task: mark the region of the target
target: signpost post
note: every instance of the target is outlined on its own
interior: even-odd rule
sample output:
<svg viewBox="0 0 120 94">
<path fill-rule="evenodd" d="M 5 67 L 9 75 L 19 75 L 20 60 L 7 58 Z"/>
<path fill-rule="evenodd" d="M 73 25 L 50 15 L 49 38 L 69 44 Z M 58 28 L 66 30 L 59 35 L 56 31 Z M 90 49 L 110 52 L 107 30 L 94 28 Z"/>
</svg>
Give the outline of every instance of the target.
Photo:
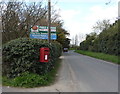
<svg viewBox="0 0 120 94">
<path fill-rule="evenodd" d="M 55 39 L 54 40 L 57 38 L 56 33 L 56 27 L 51 27 L 51 0 L 48 0 L 48 26 L 35 26 L 37 27 L 31 28 L 30 38 L 44 39 L 47 39 L 49 44 L 50 42 L 51 44 L 51 39 Z M 36 29 L 34 31 L 34 28 Z"/>
<path fill-rule="evenodd" d="M 52 42 L 51 41 L 51 27 L 50 29 L 51 25 L 51 0 L 48 0 L 48 43 Z"/>
<path fill-rule="evenodd" d="M 120 0 L 118 3 L 118 30 L 120 30 Z"/>
</svg>

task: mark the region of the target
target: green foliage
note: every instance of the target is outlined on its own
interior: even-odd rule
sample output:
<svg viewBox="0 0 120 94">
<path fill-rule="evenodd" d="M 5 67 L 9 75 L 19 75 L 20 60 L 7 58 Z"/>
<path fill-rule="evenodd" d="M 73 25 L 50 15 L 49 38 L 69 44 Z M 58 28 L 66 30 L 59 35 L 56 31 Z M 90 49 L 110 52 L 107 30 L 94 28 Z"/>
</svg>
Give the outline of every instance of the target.
<svg viewBox="0 0 120 94">
<path fill-rule="evenodd" d="M 40 76 L 40 75 L 27 72 L 24 73 L 20 76 L 13 79 L 11 79 L 5 78 L 3 81 L 4 85 L 16 86 L 15 87 L 17 86 L 22 87 L 27 87 L 25 88 L 30 87 L 35 87 L 43 85 L 47 85 L 47 80 L 46 82 L 47 78 L 46 76 Z"/>
<path fill-rule="evenodd" d="M 68 50 L 74 50 L 76 49 L 72 47 Z"/>
<path fill-rule="evenodd" d="M 70 40 L 70 39 L 65 36 L 67 36 L 71 35 L 67 32 L 69 31 L 66 31 L 66 30 L 62 28 L 63 23 L 59 23 L 57 27 L 57 40 L 55 41 L 57 41 L 61 44 L 63 48 L 69 48 Z"/>
<path fill-rule="evenodd" d="M 13 79 L 13 83 L 15 83 L 12 85 L 16 86 L 25 87 L 34 87 L 42 85 L 46 85 L 47 83 L 46 79 L 47 81 L 47 77 L 45 76 L 41 76 L 37 74 L 27 73 L 28 72 L 24 73 L 23 72 L 22 76 L 17 77 Z"/>
<path fill-rule="evenodd" d="M 13 78 L 21 75 L 21 73 L 23 73 L 27 71 L 31 73 L 33 73 L 37 74 L 42 75 L 46 73 L 54 68 L 54 64 L 58 57 L 61 55 L 62 49 L 61 45 L 58 43 L 57 42 L 51 43 L 51 45 L 46 42 L 48 41 L 45 41 L 37 39 L 21 38 L 19 39 L 13 40 L 4 45 L 3 46 L 3 65 L 2 63 L 3 67 L 2 69 L 3 71 L 3 75 L 4 75 L 10 78 Z M 50 59 L 48 63 L 45 63 L 39 62 L 39 56 L 40 54 L 39 49 L 42 47 L 49 47 L 50 49 Z"/>
<path fill-rule="evenodd" d="M 95 33 L 87 35 L 86 40 L 84 41 L 80 44 L 80 48 L 81 50 L 85 50 L 97 52 L 100 52 L 108 54 L 116 55 L 120 55 L 120 46 L 119 48 L 120 42 L 119 43 L 120 38 L 119 35 L 120 37 L 120 31 L 118 31 L 118 22 L 116 21 L 115 23 L 108 28 L 103 30 L 99 35 L 93 34 Z"/>
<path fill-rule="evenodd" d="M 95 25 L 96 26 L 93 26 L 94 31 L 98 31 L 96 32 L 100 31 L 103 31 L 104 29 L 108 29 L 110 25 L 110 20 L 106 20 L 106 19 L 102 21 L 97 21 Z"/>
<path fill-rule="evenodd" d="M 101 53 L 93 52 L 89 51 L 77 50 L 75 52 L 85 55 L 86 55 L 96 58 L 108 61 L 115 63 L 120 64 L 120 61 L 117 59 L 120 57 L 113 55 L 112 55 Z"/>
<path fill-rule="evenodd" d="M 47 24 L 47 14 L 46 16 L 47 11 L 46 7 L 42 0 L 41 0 L 38 2 L 33 2 L 29 3 L 23 2 L 19 2 L 16 0 L 13 1 L 15 2 L 11 2 L 10 0 L 8 0 L 8 2 L 3 1 L 2 3 L 1 1 L 1 7 L 7 7 L 5 8 L 1 8 L 2 25 L 3 32 L 2 33 L 2 42 L 3 44 L 9 42 L 11 40 L 19 38 L 27 37 L 28 39 L 29 35 L 30 32 L 29 31 L 32 26 L 37 25 L 43 26 L 47 26 L 48 22 Z M 55 12 L 52 14 L 51 21 L 52 19 L 51 24 L 51 26 L 55 26 L 57 30 L 56 29 L 57 35 L 57 41 L 63 45 L 63 44 L 67 38 L 66 39 L 66 35 L 69 35 L 68 31 L 66 31 L 63 27 L 63 21 L 59 19 L 59 15 L 60 16 L 57 12 L 59 10 L 53 10 L 52 8 L 52 12 Z"/>
<path fill-rule="evenodd" d="M 52 84 L 55 80 L 56 75 L 58 68 L 59 70 L 60 64 L 60 59 L 58 59 L 55 64 L 55 68 L 50 71 L 47 73 L 43 75 L 39 75 L 34 73 L 25 72 L 21 74 L 21 76 L 13 78 L 8 78 L 4 76 L 3 77 L 2 81 L 3 85 L 9 86 L 20 87 L 31 88 L 35 87 L 44 86 Z"/>
</svg>

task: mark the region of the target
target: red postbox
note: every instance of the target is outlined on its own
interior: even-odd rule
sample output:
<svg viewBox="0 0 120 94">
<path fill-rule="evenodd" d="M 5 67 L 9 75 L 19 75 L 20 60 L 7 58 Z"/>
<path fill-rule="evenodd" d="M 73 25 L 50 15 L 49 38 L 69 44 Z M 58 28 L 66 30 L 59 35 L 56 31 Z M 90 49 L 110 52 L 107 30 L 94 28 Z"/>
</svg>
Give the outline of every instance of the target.
<svg viewBox="0 0 120 94">
<path fill-rule="evenodd" d="M 46 47 L 42 47 L 41 49 L 40 47 L 40 62 L 48 62 L 49 60 L 50 49 Z"/>
</svg>

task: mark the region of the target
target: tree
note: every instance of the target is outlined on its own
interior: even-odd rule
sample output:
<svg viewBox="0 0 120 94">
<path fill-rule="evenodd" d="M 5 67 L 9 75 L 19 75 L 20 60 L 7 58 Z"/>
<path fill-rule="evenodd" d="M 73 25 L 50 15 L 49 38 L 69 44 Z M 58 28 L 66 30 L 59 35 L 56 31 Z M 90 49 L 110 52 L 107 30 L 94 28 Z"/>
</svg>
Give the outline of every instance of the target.
<svg viewBox="0 0 120 94">
<path fill-rule="evenodd" d="M 62 28 L 63 24 L 63 22 L 59 21 L 57 21 L 55 26 L 57 27 L 57 40 L 55 40 L 62 44 L 63 48 L 67 46 L 68 47 L 69 47 L 70 41 L 70 39 L 66 37 L 68 36 L 69 36 L 69 35 L 68 31 Z"/>
<path fill-rule="evenodd" d="M 63 47 L 64 48 L 69 48 L 70 40 L 71 39 L 67 38 L 64 40 Z"/>
<path fill-rule="evenodd" d="M 93 26 L 93 30 L 98 34 L 104 30 L 105 28 L 107 30 L 110 26 L 110 20 L 104 20 L 102 21 L 97 21 L 95 25 Z"/>
<path fill-rule="evenodd" d="M 19 21 L 20 23 L 19 14 L 18 15 L 19 11 L 20 6 L 18 6 L 22 3 L 16 2 L 9 2 L 6 4 L 4 4 L 4 7 L 0 7 L 4 9 L 2 10 L 1 8 L 2 11 L 1 10 L 2 21 L 2 25 L 3 33 L 2 31 L 3 35 L 3 43 L 5 39 L 6 42 L 7 41 L 12 40 L 10 39 L 14 39 L 18 37 L 19 37 L 18 27 Z M 1 3 L 0 6 L 2 6 Z M 4 8 L 5 7 L 7 8 Z"/>
<path fill-rule="evenodd" d="M 47 16 L 48 18 L 47 13 L 47 7 L 45 6 L 43 6 L 42 0 L 41 1 L 37 3 L 35 2 L 28 3 L 22 2 L 16 2 L 18 1 L 10 2 L 4 2 L 0 3 L 0 7 L 2 19 L 2 25 L 3 33 L 2 31 L 3 38 L 2 36 L 3 43 L 5 43 L 11 40 L 22 37 L 28 37 L 29 39 L 29 29 L 35 25 L 43 26 L 47 26 L 48 24 Z M 61 43 L 63 46 L 64 44 L 64 43 L 67 39 L 67 35 L 69 35 L 68 31 L 63 28 L 63 21 L 59 19 L 59 14 L 57 14 L 57 10 L 52 10 L 51 26 L 55 26 L 57 29 L 57 41 Z"/>
<path fill-rule="evenodd" d="M 73 36 L 72 39 L 72 45 L 75 45 L 75 40 Z"/>
<path fill-rule="evenodd" d="M 120 32 L 118 28 L 119 28 L 118 25 L 118 21 L 115 21 L 115 23 L 108 25 L 110 26 L 106 29 L 103 29 L 101 33 L 100 31 L 100 34 L 93 33 L 87 34 L 86 39 L 85 41 L 84 39 L 84 41 L 80 43 L 80 49 L 83 50 L 87 50 L 92 51 L 105 53 L 107 54 L 120 55 L 120 50 L 119 45 L 120 47 L 120 41 L 119 43 L 120 38 L 119 35 L 120 37 Z"/>
<path fill-rule="evenodd" d="M 93 46 L 95 41 L 97 37 L 97 34 L 94 32 L 91 33 L 86 35 L 86 40 L 80 43 L 80 48 L 84 50 L 94 51 Z"/>
<path fill-rule="evenodd" d="M 78 37 L 79 36 L 75 35 L 75 46 L 79 45 L 78 44 Z"/>
<path fill-rule="evenodd" d="M 34 3 L 17 2 L 18 1 L 10 2 L 12 1 L 6 2 L 2 2 L 0 3 L 0 7 L 2 19 L 3 39 L 3 43 L 11 40 L 16 38 L 23 37 L 29 37 L 29 32 L 28 32 L 31 27 L 37 24 L 43 19 L 47 20 L 46 19 L 47 15 L 46 16 L 47 10 L 45 5 L 43 8 L 42 4 L 42 0 L 41 1 L 37 3 L 33 2 Z M 43 22 L 42 20 L 42 24 L 44 24 Z"/>
</svg>

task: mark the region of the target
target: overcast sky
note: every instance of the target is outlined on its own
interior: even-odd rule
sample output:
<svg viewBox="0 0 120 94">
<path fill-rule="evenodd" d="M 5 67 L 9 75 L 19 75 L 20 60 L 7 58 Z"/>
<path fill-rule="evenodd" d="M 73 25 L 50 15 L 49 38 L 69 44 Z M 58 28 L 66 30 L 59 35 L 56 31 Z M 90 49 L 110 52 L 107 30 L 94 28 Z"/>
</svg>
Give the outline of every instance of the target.
<svg viewBox="0 0 120 94">
<path fill-rule="evenodd" d="M 64 25 L 65 29 L 69 31 L 70 35 L 69 38 L 71 38 L 71 39 L 77 34 L 79 38 L 79 41 L 82 41 L 84 39 L 84 35 L 88 34 L 94 31 L 93 30 L 92 28 L 98 20 L 102 21 L 104 19 L 111 19 L 109 20 L 113 23 L 116 19 L 116 18 L 118 15 L 118 1 L 120 0 L 56 0 L 54 1 L 58 1 L 56 5 L 54 6 L 58 9 L 60 9 L 59 14 L 61 15 L 61 19 L 63 19 L 64 23 Z"/>
<path fill-rule="evenodd" d="M 101 21 L 105 19 L 109 19 L 111 22 L 112 24 L 116 19 L 117 16 L 118 18 L 118 3 L 120 0 L 51 0 L 51 4 L 53 5 L 55 9 L 59 10 L 59 15 L 60 13 L 61 18 L 64 22 L 64 28 L 69 31 L 70 35 L 69 38 L 72 39 L 73 39 L 74 36 L 77 35 L 79 39 L 79 41 L 83 41 L 85 39 L 85 35 L 90 33 L 93 32 L 92 26 L 93 27 L 97 21 Z M 30 2 L 36 2 L 40 0 L 26 0 L 25 1 Z M 47 5 L 48 0 L 43 0 L 46 5 Z M 19 0 L 19 1 L 23 1 L 25 0 Z"/>
</svg>

